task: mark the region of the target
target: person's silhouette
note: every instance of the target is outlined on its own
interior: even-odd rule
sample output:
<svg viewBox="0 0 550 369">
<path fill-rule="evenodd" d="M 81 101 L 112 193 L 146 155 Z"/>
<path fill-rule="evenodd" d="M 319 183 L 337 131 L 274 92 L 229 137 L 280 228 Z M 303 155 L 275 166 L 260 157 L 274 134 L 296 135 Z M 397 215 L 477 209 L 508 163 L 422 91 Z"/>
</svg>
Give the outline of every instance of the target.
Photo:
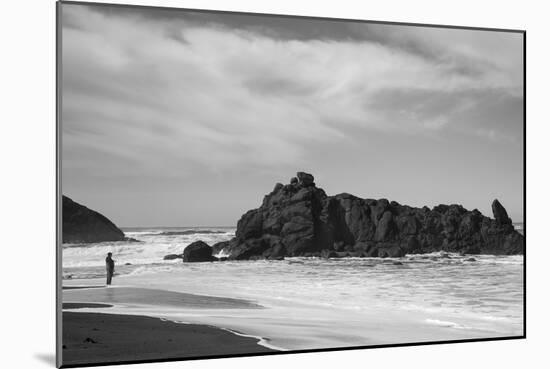
<svg viewBox="0 0 550 369">
<path fill-rule="evenodd" d="M 106 284 L 110 286 L 111 282 L 114 272 L 115 261 L 112 259 L 112 254 L 113 253 L 109 252 L 105 260 L 106 264 L 107 282 Z"/>
</svg>

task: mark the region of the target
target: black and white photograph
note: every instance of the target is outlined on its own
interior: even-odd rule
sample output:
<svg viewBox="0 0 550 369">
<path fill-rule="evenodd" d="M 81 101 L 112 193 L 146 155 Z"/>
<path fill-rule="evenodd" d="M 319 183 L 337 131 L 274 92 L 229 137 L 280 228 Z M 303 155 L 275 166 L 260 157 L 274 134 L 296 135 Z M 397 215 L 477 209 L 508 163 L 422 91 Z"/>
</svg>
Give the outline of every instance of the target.
<svg viewBox="0 0 550 369">
<path fill-rule="evenodd" d="M 525 338 L 525 31 L 460 27 L 62 1 L 57 4 L 58 60 L 58 307 L 58 360 L 62 367 L 255 355 L 517 338 Z"/>
</svg>

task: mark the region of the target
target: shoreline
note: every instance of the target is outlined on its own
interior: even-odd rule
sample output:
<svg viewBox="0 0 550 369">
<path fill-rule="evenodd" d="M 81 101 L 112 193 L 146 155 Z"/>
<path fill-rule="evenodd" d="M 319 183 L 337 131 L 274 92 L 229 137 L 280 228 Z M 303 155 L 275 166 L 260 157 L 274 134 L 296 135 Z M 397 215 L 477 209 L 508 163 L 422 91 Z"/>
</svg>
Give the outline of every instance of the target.
<svg viewBox="0 0 550 369">
<path fill-rule="evenodd" d="M 164 319 L 147 316 L 88 312 L 63 311 L 63 365 L 76 365 L 139 361 L 155 359 L 179 359 L 225 355 L 276 352 L 278 351 L 259 344 L 266 339 L 247 335 L 227 329 L 202 324 L 180 323 Z"/>
<path fill-rule="evenodd" d="M 115 305 L 100 303 L 91 303 L 71 302 L 63 302 L 62 305 L 62 309 L 65 310 L 86 309 L 107 308 L 111 308 Z"/>
<path fill-rule="evenodd" d="M 179 263 L 169 267 L 153 265 L 119 276 L 114 286 L 99 288 L 103 278 L 64 280 L 63 299 L 64 303 L 110 304 L 110 308 L 99 310 L 84 306 L 78 312 L 147 316 L 185 323 L 212 326 L 237 334 L 241 332 L 256 338 L 266 337 L 267 347 L 279 350 L 294 350 L 437 341 L 514 336 L 521 333 L 521 312 L 508 302 L 521 302 L 520 279 L 516 278 L 523 265 L 523 257 L 491 257 L 477 256 L 475 261 L 465 260 L 461 255 L 425 255 L 402 259 L 368 260 L 357 259 L 337 260 L 300 259 L 272 262 L 228 262 L 224 264 L 205 263 L 189 264 Z M 444 280 L 452 278 L 457 283 L 450 285 Z M 493 286 L 498 279 L 498 287 L 496 291 Z M 399 306 L 391 306 L 396 301 L 400 302 Z M 472 278 L 473 274 L 484 278 Z"/>
</svg>

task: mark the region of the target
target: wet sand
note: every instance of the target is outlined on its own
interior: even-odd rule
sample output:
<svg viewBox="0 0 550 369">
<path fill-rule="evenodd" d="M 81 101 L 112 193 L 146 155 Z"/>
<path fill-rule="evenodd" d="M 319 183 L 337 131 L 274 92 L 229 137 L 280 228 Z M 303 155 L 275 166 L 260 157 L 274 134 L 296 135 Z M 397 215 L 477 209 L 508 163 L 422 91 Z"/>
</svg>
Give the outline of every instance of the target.
<svg viewBox="0 0 550 369">
<path fill-rule="evenodd" d="M 160 360 L 270 352 L 275 351 L 257 343 L 261 340 L 255 337 L 245 337 L 223 329 L 208 325 L 198 324 L 185 324 L 149 316 L 143 316 L 138 312 L 130 313 L 130 306 L 157 310 L 159 303 L 166 308 L 184 309 L 238 309 L 247 309 L 258 310 L 264 307 L 248 300 L 192 294 L 144 288 L 126 287 L 77 286 L 73 287 L 65 286 L 63 293 L 63 366 L 154 360 Z M 123 310 L 125 314 L 118 314 L 111 309 L 116 305 Z"/>
<path fill-rule="evenodd" d="M 210 326 L 194 324 L 182 324 L 150 317 L 141 316 L 94 313 L 71 312 L 63 311 L 63 366 L 151 360 L 174 359 L 228 355 L 275 352 L 274 350 L 258 345 L 258 338 L 242 337 L 225 330 Z"/>
<path fill-rule="evenodd" d="M 63 286 L 62 289 L 65 290 L 70 290 L 83 289 L 100 288 L 107 288 L 104 286 Z"/>
<path fill-rule="evenodd" d="M 98 303 L 63 303 L 61 307 L 65 310 L 81 309 L 92 308 L 108 308 L 113 307 L 113 305 Z"/>
<path fill-rule="evenodd" d="M 160 304 L 167 307 L 184 308 L 225 309 L 261 309 L 263 307 L 251 301 L 241 299 L 211 296 L 185 293 L 154 289 L 129 287 L 107 287 L 100 288 L 95 286 L 90 288 L 82 287 L 76 288 L 64 287 L 63 296 L 63 302 L 75 302 L 82 303 L 86 302 L 95 303 L 120 304 L 156 305 Z"/>
</svg>

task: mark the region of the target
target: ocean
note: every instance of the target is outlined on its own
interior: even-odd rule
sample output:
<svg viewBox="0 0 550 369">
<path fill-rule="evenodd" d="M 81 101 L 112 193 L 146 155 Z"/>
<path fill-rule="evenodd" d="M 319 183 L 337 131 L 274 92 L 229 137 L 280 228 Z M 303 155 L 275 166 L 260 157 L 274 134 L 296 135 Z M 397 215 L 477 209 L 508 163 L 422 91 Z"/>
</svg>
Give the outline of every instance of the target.
<svg viewBox="0 0 550 369">
<path fill-rule="evenodd" d="M 163 257 L 168 254 L 181 254 L 186 245 L 198 240 L 213 244 L 234 237 L 235 227 L 191 227 L 175 228 L 124 228 L 125 235 L 144 242 L 110 242 L 82 245 L 63 244 L 63 285 L 103 285 L 105 272 L 104 258 L 111 251 L 117 264 L 113 288 L 124 286 L 252 300 L 264 309 L 181 309 L 152 298 L 136 303 L 117 303 L 109 312 L 125 314 L 148 315 L 188 323 L 208 324 L 264 338 L 265 345 L 288 350 L 473 338 L 514 336 L 523 334 L 523 256 L 460 255 L 439 253 L 408 256 L 394 259 L 362 258 L 321 259 L 317 258 L 290 258 L 280 261 L 232 261 L 208 263 L 183 263 L 180 259 L 164 261 Z M 80 290 L 77 296 L 82 297 L 86 290 Z M 72 298 L 67 293 L 64 303 Z M 522 224 L 515 226 L 522 232 Z"/>
</svg>

